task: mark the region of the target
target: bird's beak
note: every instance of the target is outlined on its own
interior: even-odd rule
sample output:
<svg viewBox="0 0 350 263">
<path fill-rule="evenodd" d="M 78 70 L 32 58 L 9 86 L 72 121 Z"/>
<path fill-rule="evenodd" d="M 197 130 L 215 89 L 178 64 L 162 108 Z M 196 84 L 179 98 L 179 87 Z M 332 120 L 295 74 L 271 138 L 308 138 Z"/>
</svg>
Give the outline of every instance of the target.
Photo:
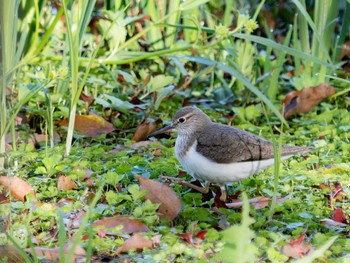
<svg viewBox="0 0 350 263">
<path fill-rule="evenodd" d="M 157 135 L 162 134 L 167 131 L 173 129 L 173 125 L 172 124 L 170 125 L 165 127 L 160 129 L 160 130 L 154 132 L 147 136 L 147 138 L 149 138 Z"/>
</svg>

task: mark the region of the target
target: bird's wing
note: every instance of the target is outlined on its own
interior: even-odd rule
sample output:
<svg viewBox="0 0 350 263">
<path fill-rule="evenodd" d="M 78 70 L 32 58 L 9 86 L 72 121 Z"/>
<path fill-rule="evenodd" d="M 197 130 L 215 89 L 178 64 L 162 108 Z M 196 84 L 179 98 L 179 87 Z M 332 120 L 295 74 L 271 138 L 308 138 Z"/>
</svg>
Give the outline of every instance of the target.
<svg viewBox="0 0 350 263">
<path fill-rule="evenodd" d="M 241 162 L 268 159 L 273 157 L 273 143 L 251 133 L 228 126 L 219 124 L 215 124 L 198 135 L 197 140 L 197 145 L 196 150 L 204 156 L 216 162 L 221 163 Z"/>
</svg>

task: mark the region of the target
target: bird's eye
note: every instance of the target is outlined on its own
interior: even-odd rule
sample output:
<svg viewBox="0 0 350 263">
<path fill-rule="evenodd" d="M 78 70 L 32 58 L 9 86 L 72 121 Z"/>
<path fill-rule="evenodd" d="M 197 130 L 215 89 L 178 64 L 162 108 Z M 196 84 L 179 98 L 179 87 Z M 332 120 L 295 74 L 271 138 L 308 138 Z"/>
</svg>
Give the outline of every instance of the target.
<svg viewBox="0 0 350 263">
<path fill-rule="evenodd" d="M 179 122 L 182 123 L 184 123 L 186 120 L 186 118 L 182 117 L 180 119 L 179 117 Z"/>
</svg>

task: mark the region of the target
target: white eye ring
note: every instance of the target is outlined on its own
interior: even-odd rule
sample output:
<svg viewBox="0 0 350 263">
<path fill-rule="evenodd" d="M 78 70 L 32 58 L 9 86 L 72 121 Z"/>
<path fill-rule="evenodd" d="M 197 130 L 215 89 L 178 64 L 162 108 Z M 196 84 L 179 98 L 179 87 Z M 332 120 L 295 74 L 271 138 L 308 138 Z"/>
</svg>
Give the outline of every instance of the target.
<svg viewBox="0 0 350 263">
<path fill-rule="evenodd" d="M 182 117 L 181 117 L 178 119 L 179 123 L 184 123 L 186 120 L 186 118 Z"/>
</svg>

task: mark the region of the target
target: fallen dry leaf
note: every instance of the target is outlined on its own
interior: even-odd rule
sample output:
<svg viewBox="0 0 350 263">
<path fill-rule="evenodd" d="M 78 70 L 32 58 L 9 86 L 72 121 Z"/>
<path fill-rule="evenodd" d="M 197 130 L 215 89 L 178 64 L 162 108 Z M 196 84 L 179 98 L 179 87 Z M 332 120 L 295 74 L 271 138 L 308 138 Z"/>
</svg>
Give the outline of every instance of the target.
<svg viewBox="0 0 350 263">
<path fill-rule="evenodd" d="M 83 136 L 88 137 L 97 137 L 101 135 L 102 134 L 106 134 L 111 132 L 115 130 L 115 128 L 112 124 L 101 117 L 89 111 L 89 115 L 76 115 L 75 120 L 75 126 L 74 128 L 76 133 Z M 57 125 L 67 127 L 68 125 L 68 121 L 69 120 L 65 119 L 56 122 Z"/>
<path fill-rule="evenodd" d="M 167 185 L 157 181 L 150 179 L 145 178 L 139 175 L 135 174 L 135 178 L 139 181 L 140 185 L 140 190 L 146 190 L 149 192 L 145 195 L 145 199 L 149 199 L 152 203 L 159 204 L 158 212 L 165 216 L 170 221 L 174 219 L 179 213 L 181 209 L 181 201 L 172 188 Z"/>
<path fill-rule="evenodd" d="M 58 179 L 58 185 L 57 187 L 59 191 L 65 190 L 69 190 L 76 189 L 78 188 L 75 182 L 71 180 L 72 179 L 68 176 L 61 175 Z"/>
<path fill-rule="evenodd" d="M 306 234 L 301 234 L 298 238 L 291 241 L 290 242 L 290 243 L 282 247 L 282 250 L 285 255 L 291 258 L 301 258 L 312 253 L 313 251 L 313 247 L 309 244 L 305 242 L 304 243 L 305 235 Z"/>
<path fill-rule="evenodd" d="M 36 201 L 36 195 L 34 189 L 26 182 L 20 178 L 12 176 L 0 176 L 0 185 L 4 186 L 4 188 L 9 190 L 12 196 L 20 201 L 24 202 L 26 198 L 26 195 L 31 194 L 32 194 Z"/>
<path fill-rule="evenodd" d="M 342 209 L 340 208 L 336 208 L 332 213 L 332 220 L 336 221 L 337 222 L 343 223 L 347 223 L 347 220 L 345 215 Z"/>
<path fill-rule="evenodd" d="M 190 231 L 186 233 L 181 233 L 175 234 L 178 236 L 186 243 L 191 244 L 191 245 L 194 244 L 193 239 L 193 231 Z"/>
<path fill-rule="evenodd" d="M 137 142 L 142 141 L 146 139 L 148 135 L 157 130 L 157 124 L 156 122 L 153 122 L 149 123 L 143 123 L 137 127 L 137 128 L 131 139 Z"/>
<path fill-rule="evenodd" d="M 339 58 L 339 60 L 341 60 L 346 57 L 349 58 L 350 58 L 350 40 L 347 41 L 346 40 L 342 46 L 341 52 Z"/>
<path fill-rule="evenodd" d="M 21 253 L 15 246 L 9 245 L 1 245 L 0 248 L 0 262 L 16 263 L 17 262 L 26 262 Z"/>
<path fill-rule="evenodd" d="M 42 257 L 48 260 L 53 261 L 58 261 L 59 257 L 59 247 L 54 248 L 34 247 L 35 252 L 38 257 Z M 86 253 L 84 249 L 81 246 L 77 245 L 74 252 L 72 261 L 70 262 L 77 262 L 78 259 L 81 262 L 80 260 L 84 259 L 86 257 Z M 64 250 L 66 255 L 69 253 L 72 246 L 72 244 L 66 244 Z M 30 253 L 31 252 L 31 248 L 26 250 Z"/>
<path fill-rule="evenodd" d="M 135 233 L 135 234 L 125 241 L 123 245 L 120 247 L 118 249 L 116 253 L 116 254 L 120 254 L 127 251 L 132 249 L 136 249 L 138 251 L 142 250 L 145 248 L 153 249 L 152 241 L 144 237 L 137 233 Z"/>
<path fill-rule="evenodd" d="M 83 92 L 82 92 L 79 97 L 79 99 L 83 100 L 84 102 L 88 102 L 90 106 L 94 101 L 94 98 L 90 96 L 85 95 Z"/>
<path fill-rule="evenodd" d="M 255 197 L 251 199 L 249 199 L 249 203 L 253 205 L 256 210 L 264 208 L 268 206 L 271 199 L 267 197 L 259 196 L 260 197 Z M 226 203 L 226 206 L 229 208 L 238 208 L 243 206 L 243 201 L 241 200 L 234 200 L 230 203 Z M 285 200 L 285 199 L 281 197 L 277 197 L 277 202 L 284 202 Z"/>
<path fill-rule="evenodd" d="M 284 116 L 286 119 L 293 115 L 297 113 L 306 113 L 313 109 L 317 105 L 324 99 L 336 93 L 336 89 L 332 86 L 327 83 L 322 83 L 317 86 L 305 88 L 301 90 L 297 91 L 293 91 L 287 94 L 282 103 L 285 108 Z"/>
<path fill-rule="evenodd" d="M 321 223 L 326 226 L 329 227 L 347 227 L 348 225 L 349 224 L 345 224 L 340 222 L 335 221 L 331 219 L 326 218 L 326 219 L 321 220 Z"/>
<path fill-rule="evenodd" d="M 123 227 L 122 231 L 125 232 L 129 233 L 144 232 L 148 232 L 150 231 L 148 227 L 140 221 L 135 219 L 133 219 L 126 217 L 120 216 L 116 216 L 118 217 L 107 217 L 96 221 L 92 224 L 94 228 L 95 227 L 103 226 L 104 227 L 108 230 L 116 227 L 122 225 Z M 111 235 L 114 233 L 108 232 L 106 232 L 107 234 Z"/>
</svg>

